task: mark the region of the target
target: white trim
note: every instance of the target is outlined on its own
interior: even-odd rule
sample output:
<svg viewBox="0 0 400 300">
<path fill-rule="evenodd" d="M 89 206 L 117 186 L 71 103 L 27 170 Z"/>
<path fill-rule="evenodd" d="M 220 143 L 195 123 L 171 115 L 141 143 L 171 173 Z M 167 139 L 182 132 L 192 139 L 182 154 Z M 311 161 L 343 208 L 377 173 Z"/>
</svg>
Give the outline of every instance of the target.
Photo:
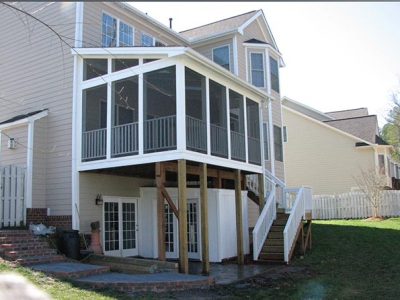
<svg viewBox="0 0 400 300">
<path fill-rule="evenodd" d="M 29 123 L 28 121 L 28 131 L 27 152 L 27 162 L 26 168 L 27 170 L 26 189 L 25 196 L 26 194 L 25 203 L 25 207 L 28 208 L 32 208 L 32 193 L 33 171 L 33 151 L 34 129 L 34 121 L 30 121 Z"/>
<path fill-rule="evenodd" d="M 138 151 L 139 155 L 143 155 L 144 151 L 144 121 L 144 105 L 143 107 L 144 101 L 144 91 L 143 82 L 144 82 L 143 78 L 143 74 L 139 74 L 138 81 L 138 133 Z"/>
<path fill-rule="evenodd" d="M 231 160 L 231 138 L 230 119 L 230 100 L 229 93 L 229 89 L 226 85 L 226 113 L 227 129 L 227 133 L 228 159 Z"/>
<path fill-rule="evenodd" d="M 253 69 L 252 68 L 252 54 L 261 54 L 262 56 L 262 62 L 263 80 L 263 86 L 257 87 L 260 88 L 265 88 L 267 87 L 266 80 L 266 75 L 265 70 L 266 72 L 265 61 L 265 53 L 263 52 L 257 52 L 251 51 L 249 52 L 250 64 L 249 72 L 250 78 L 250 83 L 255 86 L 253 83 L 252 74 Z"/>
<path fill-rule="evenodd" d="M 106 155 L 107 159 L 111 159 L 111 143 L 112 123 L 112 110 L 113 112 L 112 103 L 112 85 L 111 83 L 107 83 L 106 87 L 107 99 L 106 105 L 107 109 L 106 126 Z M 111 59 L 108 59 L 108 65 L 109 71 L 111 68 Z M 101 126 L 98 127 L 101 128 Z M 100 106 L 101 108 L 101 103 Z M 101 117 L 101 112 L 100 115 Z"/>
<path fill-rule="evenodd" d="M 244 29 L 246 28 L 259 17 L 262 13 L 262 12 L 260 9 L 256 14 L 249 19 L 238 28 L 238 32 L 243 35 L 244 33 Z"/>
<path fill-rule="evenodd" d="M 249 75 L 248 60 L 249 60 L 248 53 L 248 49 L 249 48 L 245 47 L 245 67 L 246 81 L 249 82 L 250 82 L 249 79 Z"/>
<path fill-rule="evenodd" d="M 229 71 L 231 71 L 231 56 L 230 58 L 231 54 L 231 45 L 229 44 L 224 44 L 226 45 L 222 45 L 215 47 L 214 47 L 211 49 L 212 53 L 212 61 L 216 64 L 220 66 L 220 65 L 215 62 L 214 57 L 214 50 L 222 48 L 228 47 L 228 57 L 229 65 L 229 69 L 227 69 L 221 66 L 223 68 Z"/>
<path fill-rule="evenodd" d="M 237 37 L 238 36 L 234 35 L 233 40 L 233 47 L 232 51 L 233 55 L 233 60 L 234 74 L 237 76 L 239 76 L 238 59 L 238 46 Z"/>
<path fill-rule="evenodd" d="M 286 96 L 285 95 L 282 99 L 282 105 L 287 107 L 285 104 L 285 102 L 290 102 L 303 108 L 319 115 L 322 117 L 332 120 L 334 120 L 336 119 L 328 115 L 309 106 L 294 100 Z M 290 108 L 294 110 L 296 109 L 292 108 Z"/>
<path fill-rule="evenodd" d="M 177 143 L 177 151 L 184 151 L 186 148 L 186 112 L 185 89 L 185 66 L 181 61 L 176 64 L 176 113 Z"/>
<path fill-rule="evenodd" d="M 43 111 L 33 115 L 13 122 L 2 124 L 0 126 L 0 130 L 8 129 L 24 125 L 30 122 L 33 122 L 44 117 L 48 115 L 48 111 L 47 109 L 43 110 Z"/>
<path fill-rule="evenodd" d="M 265 49 L 265 67 L 267 79 L 266 86 L 268 95 L 272 93 L 271 84 L 271 80 L 270 63 L 270 57 L 267 49 Z"/>
<path fill-rule="evenodd" d="M 248 146 L 248 141 L 247 116 L 247 97 L 246 97 L 242 95 L 243 99 L 243 109 L 244 123 L 244 127 L 245 145 L 245 159 L 246 163 L 249 163 Z"/>
<path fill-rule="evenodd" d="M 269 153 L 269 157 L 271 164 L 271 172 L 274 177 L 275 175 L 275 154 L 274 135 L 273 127 L 272 114 L 272 102 L 269 102 L 268 109 L 268 113 L 269 133 L 269 148 L 270 152 Z"/>
<path fill-rule="evenodd" d="M 270 44 L 266 44 L 248 43 L 242 43 L 243 46 L 250 48 L 267 49 L 272 52 L 272 53 L 280 58 L 281 58 L 282 54 L 274 49 Z"/>
<path fill-rule="evenodd" d="M 140 46 L 136 47 L 127 47 L 91 48 L 75 48 L 71 49 L 72 55 L 89 56 L 97 56 L 95 55 L 103 56 L 126 55 L 138 55 L 142 56 L 149 55 L 160 55 L 173 56 L 181 54 L 185 52 L 189 48 L 178 46 L 180 47 L 143 47 Z"/>
<path fill-rule="evenodd" d="M 207 154 L 210 155 L 211 155 L 211 130 L 210 111 L 210 104 L 209 85 L 209 77 L 205 77 L 205 88 L 206 98 L 206 114 L 207 134 Z M 0 144 L 1 146 L 1 142 L 0 140 Z"/>
<path fill-rule="evenodd" d="M 77 2 L 75 3 L 76 9 L 75 15 L 76 13 L 75 20 L 75 41 L 74 46 L 77 47 L 82 47 L 83 43 L 83 18 L 84 2 Z"/>
<path fill-rule="evenodd" d="M 217 39 L 223 40 L 229 38 L 226 36 L 228 36 L 239 33 L 237 29 L 233 29 L 233 30 L 204 37 L 198 38 L 195 37 L 188 40 L 191 46 L 196 45 L 197 48 L 199 45 L 200 44 L 204 44 L 213 43 L 217 42 Z"/>
<path fill-rule="evenodd" d="M 228 159 L 187 150 L 183 151 L 172 150 L 170 151 L 166 151 L 151 153 L 147 153 L 141 156 L 137 155 L 129 156 L 118 158 L 113 158 L 109 160 L 103 160 L 79 163 L 78 171 L 84 171 L 123 166 L 134 165 L 175 160 L 183 159 L 220 166 L 233 169 L 239 169 L 245 171 L 257 173 L 262 173 L 262 166 L 243 162 L 234 160 L 228 160 Z"/>
</svg>

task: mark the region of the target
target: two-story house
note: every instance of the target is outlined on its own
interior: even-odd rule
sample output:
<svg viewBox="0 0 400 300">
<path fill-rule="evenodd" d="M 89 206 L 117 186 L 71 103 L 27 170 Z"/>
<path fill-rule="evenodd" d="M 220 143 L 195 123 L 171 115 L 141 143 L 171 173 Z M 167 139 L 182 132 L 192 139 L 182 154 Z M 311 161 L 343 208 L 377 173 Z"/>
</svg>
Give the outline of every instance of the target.
<svg viewBox="0 0 400 300">
<path fill-rule="evenodd" d="M 14 164 L 26 166 L 25 208 L 27 223 L 40 213 L 51 224 L 68 226 L 89 234 L 91 222 L 101 221 L 103 252 L 108 255 L 180 259 L 181 271 L 186 272 L 188 258 L 219 262 L 234 256 L 242 264 L 244 255 L 250 253 L 248 227 L 254 225 L 259 212 L 247 197 L 246 176 L 253 175 L 261 209 L 264 203 L 264 179 L 284 185 L 282 133 L 282 116 L 279 91 L 279 68 L 283 63 L 277 46 L 262 11 L 255 11 L 178 33 L 127 4 L 94 2 L 65 3 L 51 2 L 0 5 L 0 22 L 5 29 L 3 37 L 7 42 L 1 48 L 1 101 L 4 107 L 0 113 L 1 148 L 0 165 Z M 270 228 L 263 225 L 258 242 L 256 260 Z M 276 217 L 275 204 L 270 204 L 262 216 L 270 222 Z M 294 235 L 288 245 L 292 248 Z M 277 200 L 269 193 L 269 199 Z M 278 256 L 283 259 L 283 250 Z"/>
</svg>

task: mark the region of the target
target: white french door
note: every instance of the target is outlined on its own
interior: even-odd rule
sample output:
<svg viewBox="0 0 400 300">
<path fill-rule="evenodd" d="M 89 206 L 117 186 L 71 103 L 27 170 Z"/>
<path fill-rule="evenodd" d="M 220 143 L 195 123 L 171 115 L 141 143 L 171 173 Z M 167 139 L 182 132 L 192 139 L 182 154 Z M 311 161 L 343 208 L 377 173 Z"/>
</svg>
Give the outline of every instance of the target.
<svg viewBox="0 0 400 300">
<path fill-rule="evenodd" d="M 105 255 L 114 256 L 134 256 L 138 255 L 138 246 L 137 233 L 138 229 L 137 214 L 137 198 L 108 197 L 104 197 L 103 212 L 103 236 L 104 244 L 103 248 Z"/>
</svg>

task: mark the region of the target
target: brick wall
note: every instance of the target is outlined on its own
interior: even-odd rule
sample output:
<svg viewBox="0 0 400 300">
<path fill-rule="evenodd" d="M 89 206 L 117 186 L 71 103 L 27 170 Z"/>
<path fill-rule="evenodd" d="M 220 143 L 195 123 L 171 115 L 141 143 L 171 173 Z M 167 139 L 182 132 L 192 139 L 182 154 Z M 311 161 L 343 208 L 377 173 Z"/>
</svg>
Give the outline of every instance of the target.
<svg viewBox="0 0 400 300">
<path fill-rule="evenodd" d="M 72 229 L 72 216 L 70 215 L 48 216 L 47 215 L 47 209 L 45 208 L 28 208 L 27 211 L 27 223 L 28 227 L 32 222 L 33 224 L 37 224 L 41 223 L 46 225 L 47 226 L 54 226 L 58 228 L 67 229 Z"/>
</svg>

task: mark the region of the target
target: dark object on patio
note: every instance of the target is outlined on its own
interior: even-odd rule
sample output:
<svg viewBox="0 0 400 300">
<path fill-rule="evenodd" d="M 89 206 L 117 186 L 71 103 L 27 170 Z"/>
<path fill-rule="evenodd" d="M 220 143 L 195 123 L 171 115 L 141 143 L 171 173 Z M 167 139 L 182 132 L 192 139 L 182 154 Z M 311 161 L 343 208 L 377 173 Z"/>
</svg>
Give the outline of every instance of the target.
<svg viewBox="0 0 400 300">
<path fill-rule="evenodd" d="M 100 225 L 99 221 L 97 221 L 91 223 L 91 241 L 90 245 L 89 250 L 93 251 L 96 254 L 102 254 L 102 248 L 100 242 Z"/>
<path fill-rule="evenodd" d="M 77 260 L 81 259 L 80 258 L 80 240 L 79 231 L 77 230 L 64 230 L 60 238 L 60 251 L 68 257 Z"/>
</svg>

